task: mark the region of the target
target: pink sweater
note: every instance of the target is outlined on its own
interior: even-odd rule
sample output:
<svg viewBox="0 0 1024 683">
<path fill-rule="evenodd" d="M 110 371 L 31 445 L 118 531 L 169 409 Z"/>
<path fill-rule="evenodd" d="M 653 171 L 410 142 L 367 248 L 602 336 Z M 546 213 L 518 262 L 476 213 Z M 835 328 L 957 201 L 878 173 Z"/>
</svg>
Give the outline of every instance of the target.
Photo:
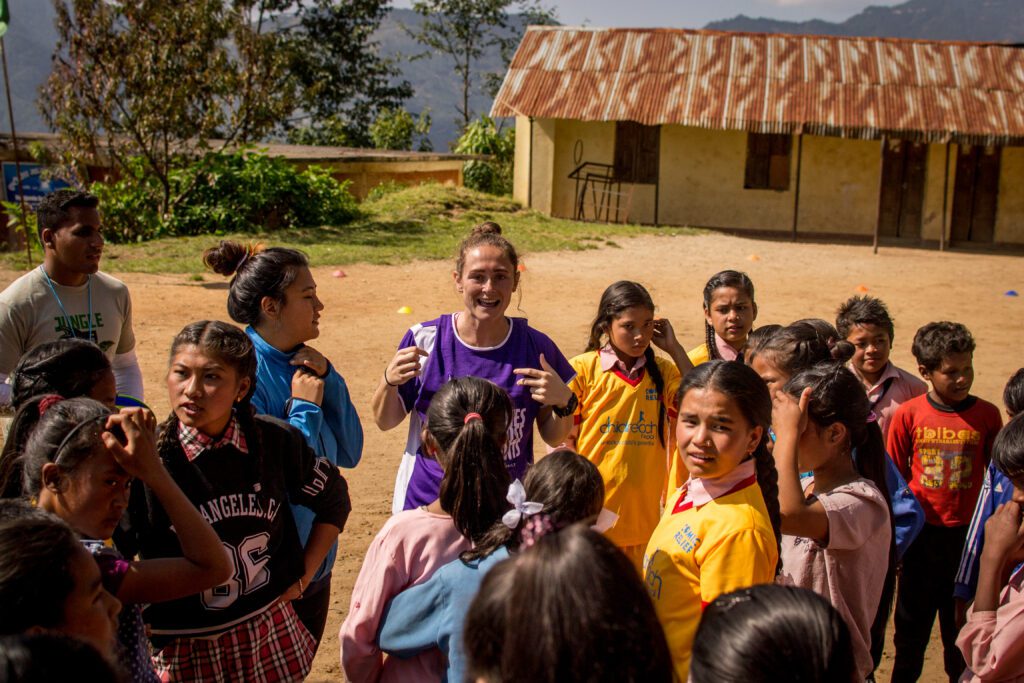
<svg viewBox="0 0 1024 683">
<path fill-rule="evenodd" d="M 385 661 L 376 641 L 383 612 L 390 599 L 406 588 L 426 580 L 438 569 L 472 546 L 455 528 L 449 516 L 431 513 L 420 508 L 401 512 L 389 519 L 369 547 L 362 567 L 354 586 L 348 615 L 340 630 L 342 665 L 349 680 L 356 683 L 371 682 L 397 682 L 440 681 L 445 671 L 444 660 L 439 650 L 428 651 L 409 659 L 389 658 Z"/>
<path fill-rule="evenodd" d="M 1024 588 L 1024 569 L 1019 569 L 1013 574 L 1001 593 L 1000 605 L 996 611 L 974 612 L 973 608 L 969 611 L 967 621 L 957 638 L 957 645 L 963 654 L 968 667 L 960 680 L 972 682 L 991 681 L 1024 681 Z"/>
</svg>

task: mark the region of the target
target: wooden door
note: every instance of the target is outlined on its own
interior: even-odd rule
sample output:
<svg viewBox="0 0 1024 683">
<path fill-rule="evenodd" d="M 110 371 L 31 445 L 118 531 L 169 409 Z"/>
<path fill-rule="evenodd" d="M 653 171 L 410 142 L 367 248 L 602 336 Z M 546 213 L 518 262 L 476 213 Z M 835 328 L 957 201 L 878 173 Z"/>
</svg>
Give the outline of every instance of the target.
<svg viewBox="0 0 1024 683">
<path fill-rule="evenodd" d="M 958 150 L 950 231 L 950 241 L 957 242 L 992 243 L 994 238 L 1001 159 L 1001 148 L 996 146 L 979 146 L 961 145 Z"/>
<path fill-rule="evenodd" d="M 921 234 L 927 150 L 927 144 L 891 138 L 887 143 L 884 151 L 881 190 L 879 205 L 879 232 L 880 236 L 918 238 Z"/>
</svg>

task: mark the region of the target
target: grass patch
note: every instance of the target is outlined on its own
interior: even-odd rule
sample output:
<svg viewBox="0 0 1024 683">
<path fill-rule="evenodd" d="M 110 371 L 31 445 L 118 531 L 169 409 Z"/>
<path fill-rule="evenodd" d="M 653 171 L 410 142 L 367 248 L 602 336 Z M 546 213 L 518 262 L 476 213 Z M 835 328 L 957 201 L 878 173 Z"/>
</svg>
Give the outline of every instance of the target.
<svg viewBox="0 0 1024 683">
<path fill-rule="evenodd" d="M 586 223 L 549 217 L 533 210 L 525 209 L 511 198 L 486 195 L 464 188 L 426 184 L 385 193 L 360 205 L 362 216 L 346 226 L 290 229 L 260 234 L 245 233 L 159 239 L 137 244 L 108 244 L 104 250 L 104 270 L 115 272 L 180 273 L 195 277 L 204 271 L 201 261 L 201 252 L 221 239 L 258 240 L 270 246 L 279 245 L 302 249 L 317 266 L 358 263 L 398 264 L 417 259 L 446 259 L 452 257 L 459 242 L 473 226 L 487 220 L 498 222 L 506 235 L 523 254 L 557 250 L 589 250 L 619 245 L 610 238 L 627 238 L 642 235 L 673 235 L 698 234 L 698 229 Z M 24 252 L 0 254 L 0 265 L 12 269 L 25 268 Z"/>
</svg>

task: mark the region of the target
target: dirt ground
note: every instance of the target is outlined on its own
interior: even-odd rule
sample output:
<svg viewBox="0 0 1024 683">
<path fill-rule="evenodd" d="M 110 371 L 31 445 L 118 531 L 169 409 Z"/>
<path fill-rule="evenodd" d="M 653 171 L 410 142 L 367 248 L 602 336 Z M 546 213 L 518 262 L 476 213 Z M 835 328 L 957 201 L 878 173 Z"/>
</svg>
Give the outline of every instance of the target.
<svg viewBox="0 0 1024 683">
<path fill-rule="evenodd" d="M 533 326 L 551 336 L 568 358 L 583 350 L 591 317 L 603 288 L 617 279 L 639 280 L 649 288 L 661 315 L 669 318 L 687 349 L 702 341 L 701 290 L 710 274 L 728 267 L 747 271 L 757 285 L 758 323 L 786 323 L 803 317 L 833 318 L 837 305 L 863 287 L 887 303 L 898 327 L 893 360 L 909 369 L 914 367 L 909 347 L 915 330 L 929 321 L 949 319 L 965 323 L 978 339 L 974 393 L 1000 406 L 1003 383 L 1023 363 L 1017 345 L 1024 330 L 1024 299 L 1005 296 L 1007 290 L 1024 291 L 1024 262 L 1019 257 L 885 248 L 876 256 L 865 246 L 788 243 L 709 234 L 698 236 L 636 238 L 598 251 L 525 254 L 520 306 L 512 305 L 509 314 L 528 317 Z M 333 277 L 334 266 L 313 269 L 326 308 L 321 319 L 321 337 L 313 344 L 330 358 L 346 379 L 365 428 L 365 446 L 361 465 L 346 473 L 355 507 L 343 535 L 334 574 L 331 614 L 310 680 L 341 680 L 337 631 L 347 611 L 350 592 L 367 546 L 390 512 L 393 482 L 406 436 L 405 425 L 383 434 L 370 419 L 369 398 L 406 327 L 460 308 L 461 302 L 453 290 L 449 262 L 420 262 L 402 266 L 345 266 L 346 278 Z M 213 274 L 200 284 L 180 275 L 113 274 L 127 282 L 133 295 L 138 351 L 145 379 L 147 401 L 163 416 L 169 405 L 162 385 L 170 339 L 185 323 L 202 318 L 226 318 L 226 283 Z M 933 637 L 923 681 L 943 680 L 941 653 Z M 878 680 L 887 680 L 892 653 L 888 652 Z M 19 274 L 0 271 L 0 288 Z M 399 314 L 397 309 L 408 306 L 412 314 Z"/>
</svg>

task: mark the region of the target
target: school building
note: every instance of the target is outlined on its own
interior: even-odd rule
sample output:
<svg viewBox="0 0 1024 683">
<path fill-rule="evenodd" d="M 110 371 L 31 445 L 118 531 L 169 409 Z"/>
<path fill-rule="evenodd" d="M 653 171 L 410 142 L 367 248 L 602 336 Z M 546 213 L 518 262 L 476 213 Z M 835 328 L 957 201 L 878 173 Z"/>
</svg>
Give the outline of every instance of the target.
<svg viewBox="0 0 1024 683">
<path fill-rule="evenodd" d="M 550 215 L 587 220 L 705 227 L 751 233 L 962 246 L 1024 245 L 1024 49 L 1013 46 L 957 42 L 737 33 L 700 30 L 530 27 L 518 48 L 492 108 L 492 117 L 516 117 L 514 196 L 523 203 Z"/>
</svg>

